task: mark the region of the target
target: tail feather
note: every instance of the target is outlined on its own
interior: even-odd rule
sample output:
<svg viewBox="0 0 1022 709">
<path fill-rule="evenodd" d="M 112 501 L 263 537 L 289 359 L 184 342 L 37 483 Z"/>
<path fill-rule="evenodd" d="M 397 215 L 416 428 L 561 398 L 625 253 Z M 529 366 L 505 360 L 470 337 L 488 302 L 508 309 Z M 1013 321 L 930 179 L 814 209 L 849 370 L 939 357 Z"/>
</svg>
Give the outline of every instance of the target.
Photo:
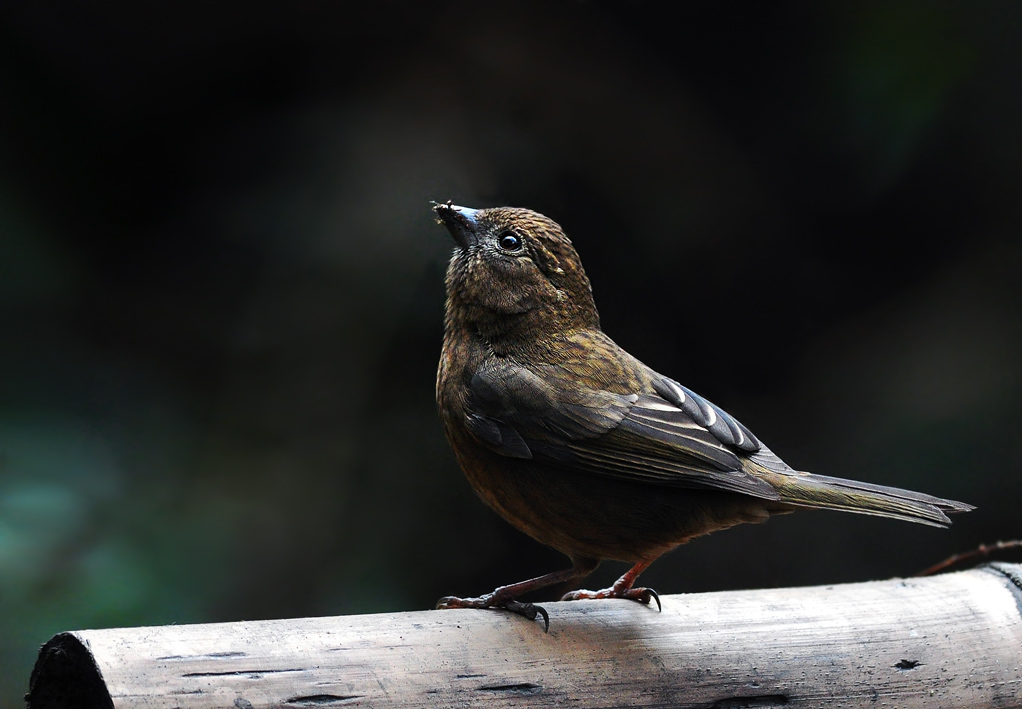
<svg viewBox="0 0 1022 709">
<path fill-rule="evenodd" d="M 765 469 L 752 472 L 776 489 L 782 501 L 796 506 L 837 510 L 884 517 L 919 523 L 937 527 L 947 527 L 952 523 L 947 514 L 966 512 L 975 509 L 972 505 L 899 488 L 795 471 L 783 472 Z"/>
</svg>

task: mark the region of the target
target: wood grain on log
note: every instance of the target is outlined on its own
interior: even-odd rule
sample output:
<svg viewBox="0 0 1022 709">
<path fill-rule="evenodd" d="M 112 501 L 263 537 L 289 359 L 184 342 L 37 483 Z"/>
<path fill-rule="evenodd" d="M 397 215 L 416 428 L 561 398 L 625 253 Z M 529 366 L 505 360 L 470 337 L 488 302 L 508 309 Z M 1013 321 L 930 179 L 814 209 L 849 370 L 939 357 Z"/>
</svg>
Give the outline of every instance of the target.
<svg viewBox="0 0 1022 709">
<path fill-rule="evenodd" d="M 994 564 L 983 568 L 935 577 L 819 587 L 663 596 L 663 613 L 633 602 L 613 600 L 545 604 L 552 622 L 547 635 L 541 624 L 501 612 L 455 610 L 73 632 L 57 635 L 43 647 L 31 680 L 29 709 L 154 708 L 285 708 L 509 706 L 568 704 L 580 707 L 870 707 L 1022 707 L 1022 565 Z"/>
</svg>

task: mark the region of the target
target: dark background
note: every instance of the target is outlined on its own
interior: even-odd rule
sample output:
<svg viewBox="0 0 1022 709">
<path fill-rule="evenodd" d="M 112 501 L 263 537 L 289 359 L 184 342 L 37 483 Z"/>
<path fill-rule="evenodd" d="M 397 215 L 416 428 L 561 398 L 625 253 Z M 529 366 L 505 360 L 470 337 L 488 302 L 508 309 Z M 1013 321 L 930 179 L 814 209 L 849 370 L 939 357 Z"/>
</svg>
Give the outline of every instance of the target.
<svg viewBox="0 0 1022 709">
<path fill-rule="evenodd" d="M 1022 465 L 1022 198 L 1022 4 L 1015 2 L 378 2 L 118 2 L 52 4 L 21 0 L 0 9 L 0 680 L 3 708 L 19 706 L 37 645 L 64 629 L 426 609 L 442 594 L 470 595 L 560 567 L 565 560 L 512 530 L 474 498 L 445 443 L 432 401 L 450 237 L 432 221 L 428 201 L 533 207 L 563 224 L 587 264 L 605 329 L 627 350 L 731 411 L 796 468 L 918 489 L 979 505 L 948 531 L 839 513 L 804 513 L 702 539 L 660 561 L 643 579 L 663 593 L 855 581 L 909 574 L 982 542 L 1017 537 Z M 610 582 L 623 568 L 606 564 L 589 585 Z"/>
</svg>

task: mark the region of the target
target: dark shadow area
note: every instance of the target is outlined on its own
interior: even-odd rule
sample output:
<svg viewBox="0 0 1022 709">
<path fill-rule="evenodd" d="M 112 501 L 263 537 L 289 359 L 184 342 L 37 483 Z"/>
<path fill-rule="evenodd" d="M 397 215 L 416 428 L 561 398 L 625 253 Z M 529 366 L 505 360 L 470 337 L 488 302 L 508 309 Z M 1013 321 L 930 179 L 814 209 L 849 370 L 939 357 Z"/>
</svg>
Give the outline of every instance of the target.
<svg viewBox="0 0 1022 709">
<path fill-rule="evenodd" d="M 95 660 L 86 646 L 71 634 L 62 633 L 49 640 L 40 651 L 39 658 L 31 674 L 29 692 L 26 698 L 27 709 L 113 709 L 113 703 Z"/>
</svg>

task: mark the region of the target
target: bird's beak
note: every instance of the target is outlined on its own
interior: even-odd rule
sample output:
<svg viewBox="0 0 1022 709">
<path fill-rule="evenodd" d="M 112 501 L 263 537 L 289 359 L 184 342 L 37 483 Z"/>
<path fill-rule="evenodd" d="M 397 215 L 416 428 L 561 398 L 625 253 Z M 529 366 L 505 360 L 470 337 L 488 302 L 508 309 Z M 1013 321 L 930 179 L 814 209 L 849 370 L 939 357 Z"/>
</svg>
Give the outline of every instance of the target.
<svg viewBox="0 0 1022 709">
<path fill-rule="evenodd" d="M 464 249 L 475 243 L 477 236 L 477 227 L 476 216 L 479 210 L 454 205 L 449 201 L 444 204 L 433 203 L 433 209 L 437 217 L 438 223 L 445 225 L 450 232 L 458 246 Z"/>
</svg>

